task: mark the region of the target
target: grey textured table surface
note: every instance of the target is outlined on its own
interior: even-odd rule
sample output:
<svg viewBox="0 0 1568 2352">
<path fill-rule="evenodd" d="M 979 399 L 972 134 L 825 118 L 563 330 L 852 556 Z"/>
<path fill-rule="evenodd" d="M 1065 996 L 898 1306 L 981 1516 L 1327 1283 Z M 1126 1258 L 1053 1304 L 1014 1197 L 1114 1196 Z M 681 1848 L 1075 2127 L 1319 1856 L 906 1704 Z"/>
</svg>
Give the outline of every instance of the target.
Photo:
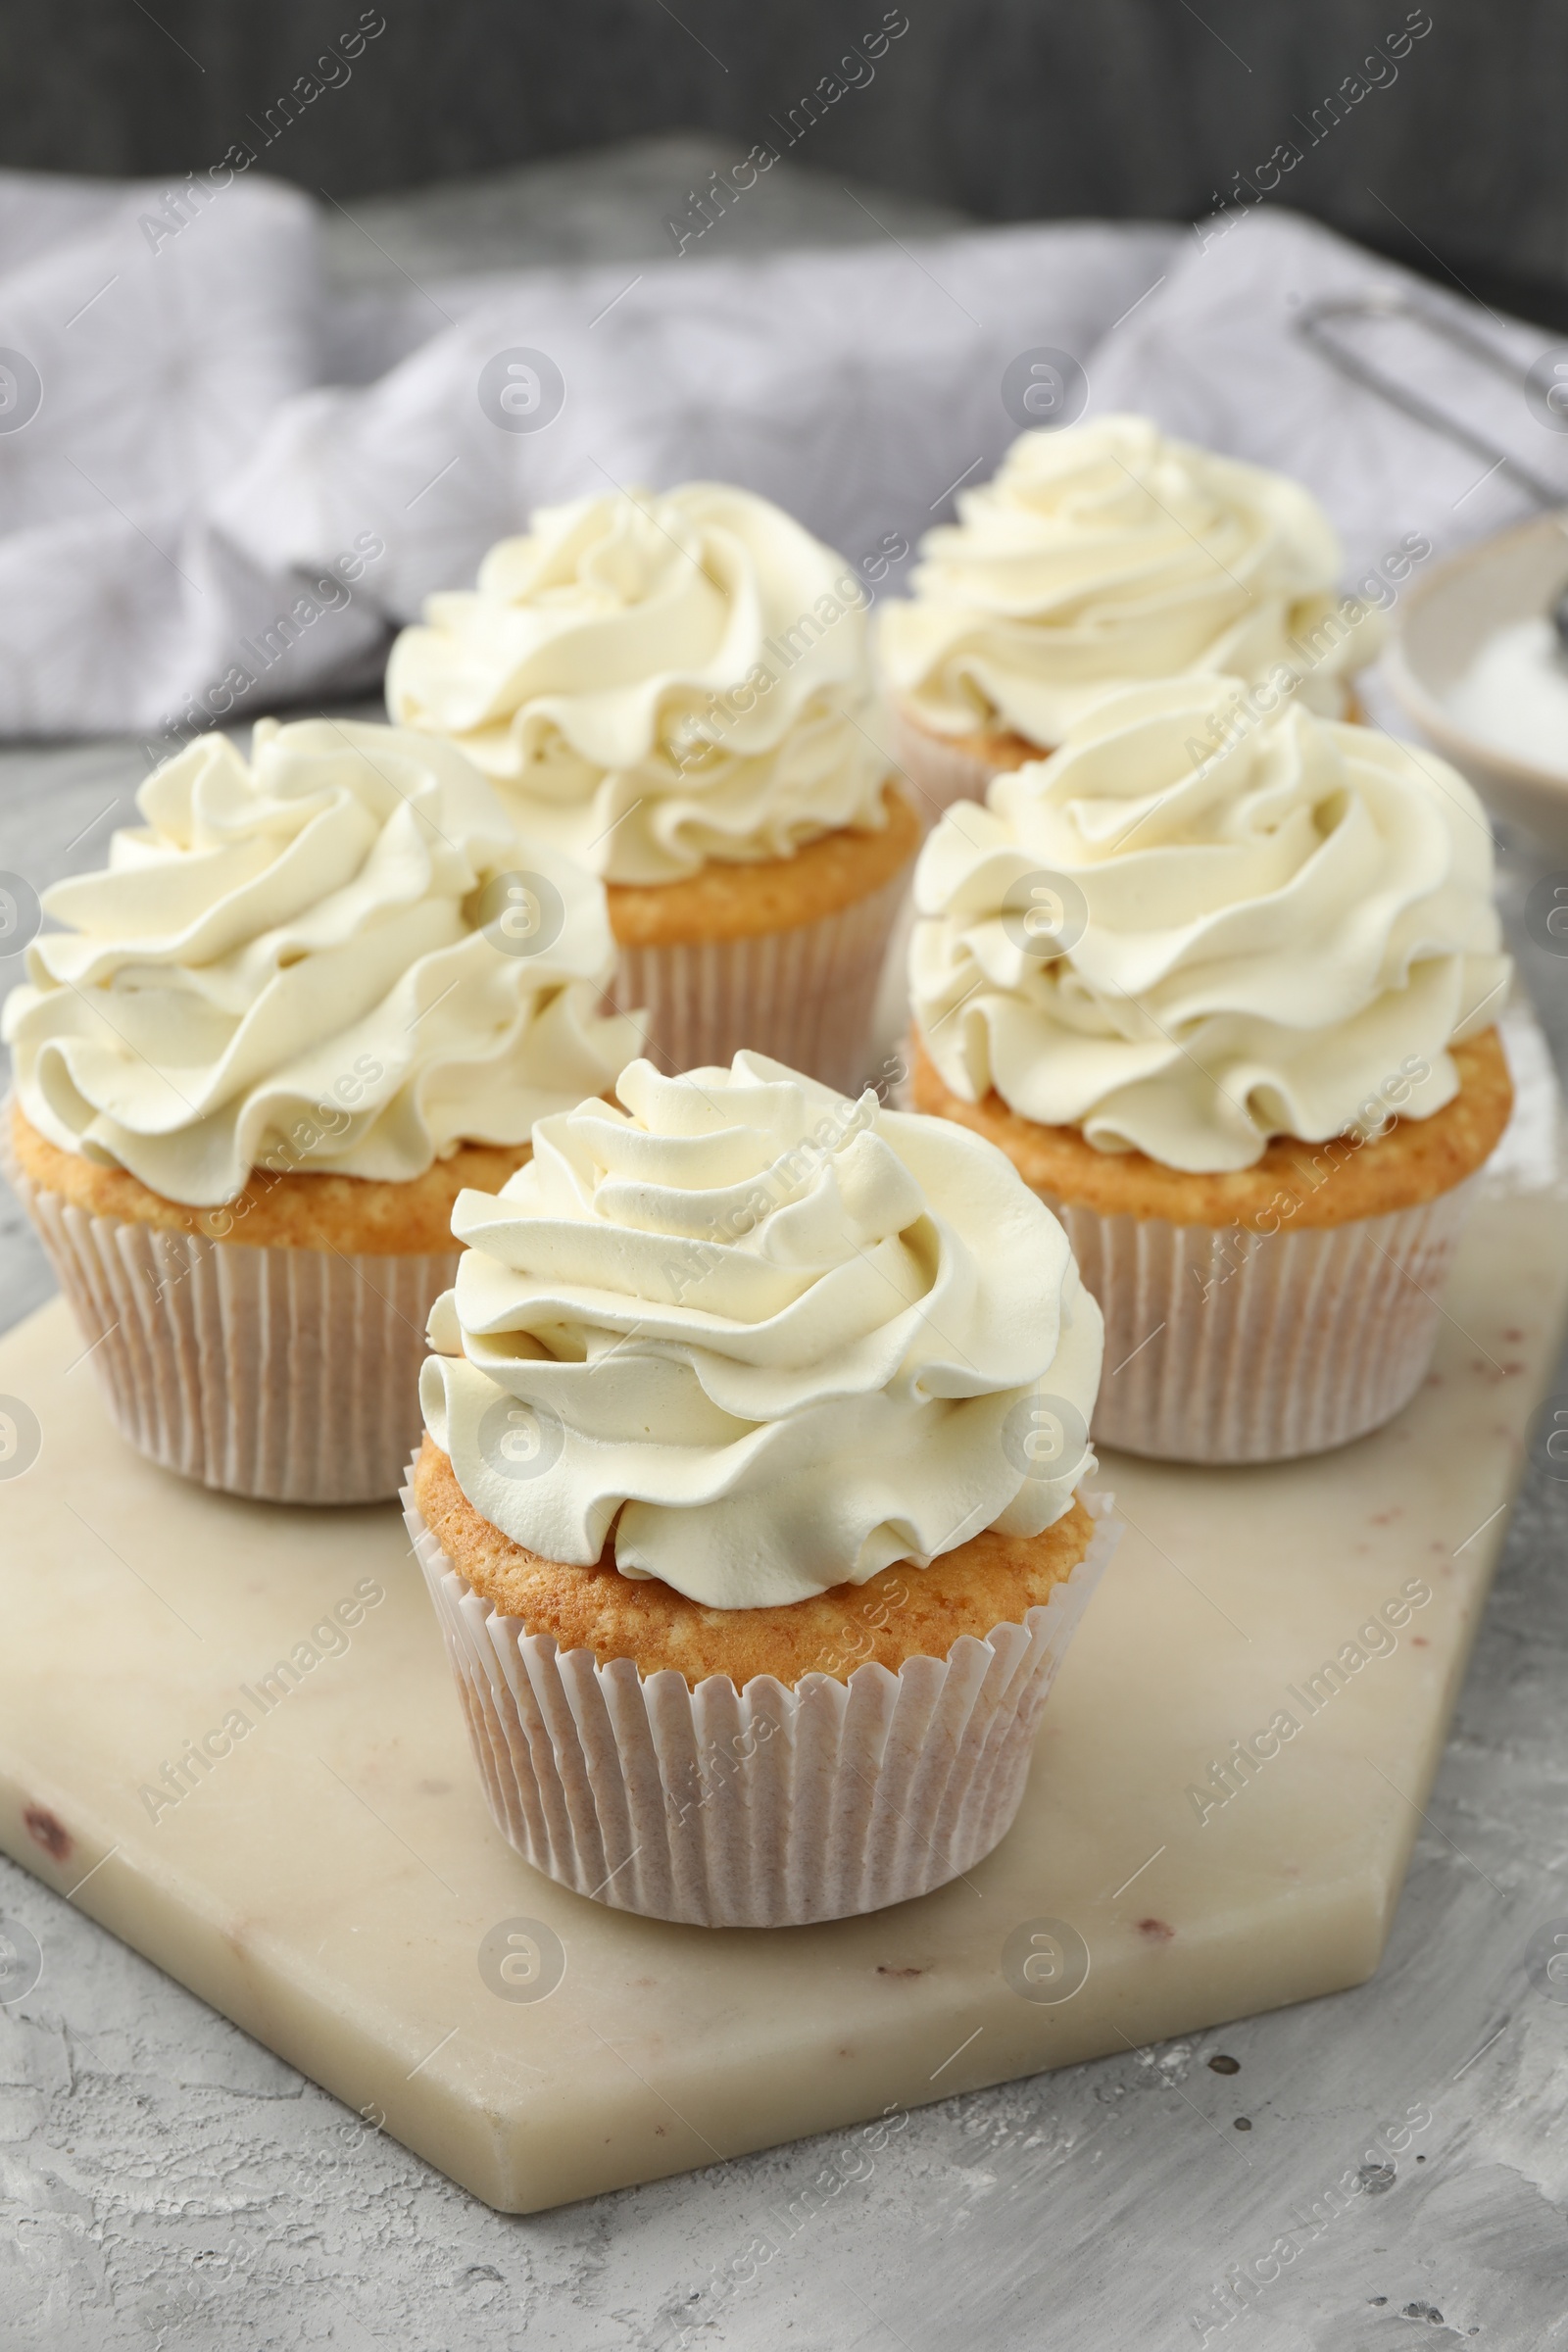
<svg viewBox="0 0 1568 2352">
<path fill-rule="evenodd" d="M 1568 2343 L 1568 2002 L 1545 1997 L 1525 1967 L 1535 1932 L 1568 1916 L 1567 1490 L 1530 1471 L 1512 1516 L 1501 1567 L 1383 1969 L 1362 1988 L 1202 2035 L 921 2108 L 873 2155 L 858 2134 L 830 2135 L 538 2217 L 499 2218 L 368 2127 L 9 1864 L 0 1862 L 0 1914 L 29 1930 L 44 1953 L 37 1989 L 0 2010 L 0 2341 L 3 2352 L 261 2352 L 264 2347 L 429 2352 L 525 2345 L 533 2352 L 666 2352 L 685 2344 L 757 2352 L 947 2351 L 1167 2352 L 1204 2340 L 1296 2352 L 1371 2352 L 1411 2339 L 1533 2352 Z M 147 763 L 137 746 L 98 743 L 0 752 L 0 866 L 46 881 L 96 864 Z M 1515 842 L 1500 857 L 1502 904 L 1560 1071 L 1568 1071 L 1568 965 L 1519 938 L 1522 903 L 1543 861 Z M 0 1322 L 14 1322 L 52 1288 L 10 1196 L 0 1207 Z M 1263 2265 L 1283 2237 L 1295 2251 L 1229 2325 L 1219 2326 L 1226 2272 Z M 1412 2112 L 1428 2118 L 1400 2148 L 1375 2136 Z M 609 199 L 597 259 L 616 250 Z"/>
</svg>

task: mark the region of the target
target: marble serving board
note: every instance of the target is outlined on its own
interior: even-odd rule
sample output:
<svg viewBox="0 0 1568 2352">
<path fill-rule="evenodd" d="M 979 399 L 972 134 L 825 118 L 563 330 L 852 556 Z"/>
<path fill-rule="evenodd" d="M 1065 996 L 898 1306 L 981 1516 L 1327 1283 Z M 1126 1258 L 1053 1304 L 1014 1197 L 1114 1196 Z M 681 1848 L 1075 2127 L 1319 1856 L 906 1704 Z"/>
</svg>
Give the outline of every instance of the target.
<svg viewBox="0 0 1568 2352">
<path fill-rule="evenodd" d="M 213 1496 L 142 1461 L 108 1426 L 67 1309 L 56 1300 L 0 1342 L 0 1411 L 20 1443 L 0 1470 L 0 1844 L 38 1877 L 358 2111 L 498 2209 L 532 2211 L 838 2126 L 866 2125 L 872 2145 L 911 2105 L 1352 1985 L 1377 1967 L 1565 1319 L 1568 1249 L 1559 1106 L 1538 1035 L 1513 1030 L 1522 1107 L 1461 1247 L 1430 1381 L 1394 1426 L 1338 1453 L 1271 1469 L 1212 1473 L 1105 1457 L 1128 1533 L 1053 1693 L 1021 1817 L 1000 1849 L 965 1879 L 919 1901 L 863 1919 L 790 1931 L 712 1933 L 639 1920 L 573 1896 L 528 1870 L 490 1826 L 427 1598 L 396 1508 L 290 1511 Z"/>
</svg>

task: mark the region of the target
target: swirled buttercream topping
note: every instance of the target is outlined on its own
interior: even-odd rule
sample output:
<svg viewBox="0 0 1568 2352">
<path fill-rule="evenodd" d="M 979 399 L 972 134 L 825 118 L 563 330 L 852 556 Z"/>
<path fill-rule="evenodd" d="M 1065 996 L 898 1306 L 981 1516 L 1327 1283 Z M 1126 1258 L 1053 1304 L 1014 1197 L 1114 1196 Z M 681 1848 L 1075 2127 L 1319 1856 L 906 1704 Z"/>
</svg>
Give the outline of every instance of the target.
<svg viewBox="0 0 1568 2352">
<path fill-rule="evenodd" d="M 606 494 L 536 513 L 529 534 L 498 543 L 483 560 L 475 592 L 439 594 L 394 644 L 386 680 L 392 717 L 453 739 L 500 787 L 529 838 L 547 839 L 608 880 L 646 885 L 690 876 L 707 861 L 777 859 L 834 828 L 881 829 L 887 758 L 877 745 L 861 576 L 768 501 L 726 485 L 697 482 L 664 493 Z"/>
<path fill-rule="evenodd" d="M 958 804 L 928 840 L 917 867 L 910 976 L 917 1030 L 948 1086 L 971 1102 L 996 1090 L 1014 1112 L 1045 1125 L 1074 1125 L 1104 1150 L 1137 1149 L 1175 1169 L 1215 1172 L 1252 1165 L 1275 1134 L 1318 1142 L 1386 1117 L 1391 1099 L 1405 1117 L 1427 1117 L 1455 1096 L 1459 1079 L 1446 1048 L 1496 1019 L 1510 974 L 1492 899 L 1492 832 L 1472 788 L 1442 760 L 1366 728 L 1324 721 L 1291 701 L 1250 722 L 1240 719 L 1237 682 L 1194 680 L 1144 688 L 1095 711 L 1054 757 L 994 778 L 984 804 Z"/>
<path fill-rule="evenodd" d="M 1058 1223 L 993 1146 L 947 1121 L 888 1112 L 870 1091 L 855 1102 L 754 1053 L 671 1079 L 637 1060 L 616 1086 L 623 1112 L 594 1102 L 537 1126 L 533 1160 L 497 1195 L 460 1194 L 453 1232 L 467 1245 L 454 1289 L 436 1305 L 420 1394 L 427 1424 L 474 1507 L 512 1539 L 560 1563 L 595 1564 L 612 1532 L 615 1566 L 716 1607 L 788 1604 L 907 1558 L 921 1566 L 988 1527 L 1028 1536 L 1054 1522 L 1092 1462 L 1085 1436 L 1101 1373 L 1102 1324 Z"/>
<path fill-rule="evenodd" d="M 205 735 L 149 776 L 137 795 L 144 825 L 115 834 L 108 868 L 54 885 L 42 906 L 68 929 L 42 934 L 28 949 L 28 981 L 9 998 L 5 1020 L 22 1110 L 56 1145 L 124 1168 L 164 1197 L 200 1206 L 231 1200 L 255 1166 L 405 1181 L 463 1142 L 523 1143 L 535 1119 L 608 1087 L 642 1043 L 637 1024 L 595 1009 L 615 961 L 603 886 L 553 850 L 521 842 L 490 784 L 453 748 L 379 725 L 259 722 L 249 762 L 224 736 Z"/>
<path fill-rule="evenodd" d="M 1307 703 L 1334 716 L 1344 710 L 1344 676 L 1378 653 L 1382 628 L 1376 613 L 1353 605 L 1348 621 L 1333 591 L 1343 559 L 1336 533 L 1311 494 L 1285 476 L 1165 437 L 1145 417 L 1115 415 L 1086 425 L 1021 436 L 990 484 L 959 494 L 959 522 L 928 533 L 910 599 L 888 606 L 879 646 L 887 681 L 921 722 L 947 736 L 1002 727 L 1054 748 L 1098 701 L 1139 682 L 1189 673 L 1225 673 L 1250 681 L 1289 668 Z"/>
</svg>

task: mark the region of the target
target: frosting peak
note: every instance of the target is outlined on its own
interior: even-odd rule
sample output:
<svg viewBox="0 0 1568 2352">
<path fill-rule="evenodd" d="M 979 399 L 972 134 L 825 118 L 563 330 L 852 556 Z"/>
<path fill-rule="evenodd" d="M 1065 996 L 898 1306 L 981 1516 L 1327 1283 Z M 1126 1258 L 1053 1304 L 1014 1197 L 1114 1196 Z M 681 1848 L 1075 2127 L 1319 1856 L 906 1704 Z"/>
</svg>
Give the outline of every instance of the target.
<svg viewBox="0 0 1568 2352">
<path fill-rule="evenodd" d="M 603 888 L 553 851 L 521 843 L 490 784 L 453 748 L 379 725 L 258 722 L 249 762 L 223 735 L 202 736 L 148 777 L 137 795 L 144 825 L 113 836 L 108 868 L 56 884 L 42 905 L 69 929 L 44 934 L 28 949 L 28 982 L 8 1000 L 5 1022 L 22 1107 L 32 1124 L 59 1146 L 124 1168 L 164 1197 L 205 1207 L 233 1199 L 255 1165 L 400 1180 L 416 1176 L 459 1142 L 525 1142 L 534 1118 L 609 1085 L 641 1041 L 635 1024 L 595 1011 L 615 961 Z"/>
<path fill-rule="evenodd" d="M 455 1288 L 435 1307 L 420 1402 L 466 1494 L 491 1523 L 546 1558 L 581 1566 L 598 1562 L 613 1524 L 615 1566 L 718 1607 L 787 1604 L 909 1557 L 921 1566 L 989 1526 L 1031 1535 L 1059 1518 L 1092 1461 L 1085 1437 L 1099 1380 L 1102 1328 L 1059 1225 L 994 1148 L 952 1123 L 887 1111 L 869 1091 L 856 1102 L 755 1053 L 671 1079 L 634 1061 L 618 1081 L 620 1112 L 597 1102 L 538 1124 L 533 1160 L 496 1195 L 463 1192 L 452 1222 L 466 1248 Z M 1043 1396 L 1055 1402 L 1059 1441 L 1045 1467 L 1028 1436 Z"/>
<path fill-rule="evenodd" d="M 926 844 L 916 873 L 910 974 L 917 1029 L 949 1087 L 971 1102 L 996 1089 L 1016 1113 L 1045 1125 L 1076 1125 L 1104 1150 L 1135 1149 L 1188 1172 L 1238 1169 L 1255 1163 L 1273 1134 L 1322 1142 L 1363 1120 L 1395 1078 L 1403 1116 L 1427 1117 L 1454 1097 L 1459 1081 L 1446 1046 L 1496 1019 L 1510 970 L 1493 903 L 1491 827 L 1471 787 L 1441 760 L 1365 728 L 1322 721 L 1294 701 L 1244 719 L 1238 681 L 1188 679 L 1145 688 L 1096 710 L 1054 757 L 994 778 L 985 802 L 952 808 Z"/>
<path fill-rule="evenodd" d="M 1307 490 L 1283 475 L 1167 437 L 1141 416 L 1114 416 L 1054 433 L 1028 432 L 1012 445 L 992 482 L 958 495 L 959 523 L 934 529 L 924 540 L 911 600 L 887 607 L 880 646 L 888 679 L 923 723 L 949 736 L 1004 726 L 1042 746 L 1055 747 L 1095 703 L 1141 681 L 1196 672 L 1257 679 L 1293 659 L 1306 703 L 1336 716 L 1344 708 L 1344 675 L 1376 656 L 1381 624 L 1369 612 L 1347 630 L 1332 616 L 1342 550 L 1327 517 Z"/>
<path fill-rule="evenodd" d="M 822 833 L 847 826 L 880 830 L 886 759 L 876 746 L 864 611 L 869 596 L 860 575 L 769 502 L 726 485 L 697 482 L 664 493 L 604 494 L 536 513 L 529 534 L 500 542 L 482 561 L 475 591 L 436 595 L 394 645 L 387 675 L 388 710 L 399 722 L 451 738 L 495 781 L 529 838 L 547 839 L 609 881 L 652 884 L 694 874 L 707 859 L 759 860 L 786 856 Z"/>
</svg>

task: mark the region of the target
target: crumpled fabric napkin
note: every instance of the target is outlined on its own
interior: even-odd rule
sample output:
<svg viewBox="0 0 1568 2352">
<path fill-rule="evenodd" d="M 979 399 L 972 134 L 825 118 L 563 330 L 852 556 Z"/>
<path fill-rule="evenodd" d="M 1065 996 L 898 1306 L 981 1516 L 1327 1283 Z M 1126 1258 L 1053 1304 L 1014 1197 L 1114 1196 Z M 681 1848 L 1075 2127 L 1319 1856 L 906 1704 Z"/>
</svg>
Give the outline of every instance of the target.
<svg viewBox="0 0 1568 2352">
<path fill-rule="evenodd" d="M 1391 411 L 1300 344 L 1292 316 L 1321 292 L 1414 282 L 1330 232 L 1277 210 L 1185 227 L 1086 222 L 978 230 L 926 243 L 470 277 L 425 285 L 429 337 L 370 382 L 325 383 L 328 360 L 357 374 L 320 270 L 316 206 L 279 183 L 240 179 L 173 212 L 164 189 L 7 173 L 0 188 L 0 734 L 43 736 L 139 730 L 159 754 L 202 726 L 245 720 L 283 704 L 376 689 L 388 640 L 437 588 L 469 583 L 484 550 L 546 503 L 609 487 L 725 477 L 777 500 L 852 560 L 886 553 L 885 593 L 906 587 L 920 533 L 951 513 L 954 488 L 986 477 L 1024 419 L 1002 396 L 1008 364 L 1042 347 L 1068 354 L 1087 374 L 1088 413 L 1143 408 L 1171 430 L 1296 473 L 1321 496 L 1346 539 L 1349 578 L 1412 529 L 1441 549 L 1483 534 L 1531 505 L 1507 477 Z M 1496 434 L 1568 493 L 1568 440 L 1540 426 L 1516 385 L 1379 326 L 1383 352 Z M 1522 373 L 1547 338 L 1423 286 L 1419 298 L 1474 319 Z M 354 310 L 374 341 L 373 304 Z"/>
</svg>

